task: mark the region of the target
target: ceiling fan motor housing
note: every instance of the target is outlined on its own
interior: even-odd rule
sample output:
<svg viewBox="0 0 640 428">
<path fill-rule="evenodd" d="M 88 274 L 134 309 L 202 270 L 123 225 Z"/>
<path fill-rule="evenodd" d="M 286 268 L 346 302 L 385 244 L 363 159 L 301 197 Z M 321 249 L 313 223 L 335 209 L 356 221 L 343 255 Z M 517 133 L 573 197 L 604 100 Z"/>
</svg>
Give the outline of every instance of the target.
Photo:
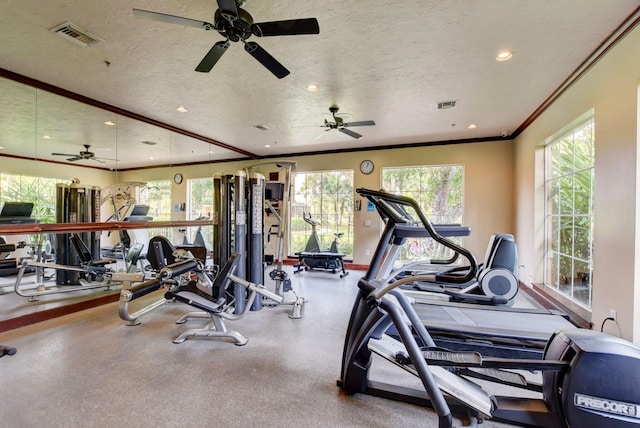
<svg viewBox="0 0 640 428">
<path fill-rule="evenodd" d="M 214 18 L 215 28 L 223 37 L 227 38 L 231 41 L 236 42 L 248 39 L 252 34 L 252 30 L 253 18 L 248 12 L 243 9 L 238 8 L 238 16 L 235 20 L 231 21 L 225 18 L 218 8 L 215 13 Z"/>
</svg>

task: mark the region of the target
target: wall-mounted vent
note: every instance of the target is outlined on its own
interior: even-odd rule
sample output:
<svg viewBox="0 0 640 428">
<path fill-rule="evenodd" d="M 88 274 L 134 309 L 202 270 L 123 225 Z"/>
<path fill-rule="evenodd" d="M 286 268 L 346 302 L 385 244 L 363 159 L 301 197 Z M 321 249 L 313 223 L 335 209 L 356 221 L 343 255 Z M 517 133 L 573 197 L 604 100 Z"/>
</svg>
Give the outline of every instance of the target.
<svg viewBox="0 0 640 428">
<path fill-rule="evenodd" d="M 258 124 L 256 125 L 255 125 L 252 127 L 258 130 L 265 131 L 269 130 L 268 129 L 268 127 L 266 125 Z"/>
<path fill-rule="evenodd" d="M 446 101 L 438 102 L 437 105 L 437 109 L 439 110 L 443 110 L 452 109 L 456 107 L 457 101 L 455 100 L 449 100 L 451 101 Z"/>
<path fill-rule="evenodd" d="M 103 40 L 78 26 L 69 22 L 66 22 L 51 29 L 50 31 L 59 36 L 80 46 L 86 47 L 97 44 Z"/>
</svg>

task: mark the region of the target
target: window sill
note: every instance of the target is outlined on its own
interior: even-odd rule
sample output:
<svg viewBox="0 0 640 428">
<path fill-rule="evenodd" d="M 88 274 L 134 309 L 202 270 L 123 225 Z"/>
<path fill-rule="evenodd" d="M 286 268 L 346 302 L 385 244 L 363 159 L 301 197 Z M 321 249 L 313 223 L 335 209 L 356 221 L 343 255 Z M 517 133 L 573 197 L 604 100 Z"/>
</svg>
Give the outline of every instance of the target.
<svg viewBox="0 0 640 428">
<path fill-rule="evenodd" d="M 589 318 L 582 312 L 586 312 L 586 310 L 582 308 L 578 309 L 574 308 L 558 299 L 553 295 L 545 290 L 549 287 L 545 287 L 544 284 L 534 283 L 530 287 L 520 282 L 520 290 L 524 291 L 529 296 L 546 309 L 561 311 L 567 315 L 572 323 L 579 327 L 584 328 L 591 329 L 593 328 L 593 324 Z"/>
</svg>

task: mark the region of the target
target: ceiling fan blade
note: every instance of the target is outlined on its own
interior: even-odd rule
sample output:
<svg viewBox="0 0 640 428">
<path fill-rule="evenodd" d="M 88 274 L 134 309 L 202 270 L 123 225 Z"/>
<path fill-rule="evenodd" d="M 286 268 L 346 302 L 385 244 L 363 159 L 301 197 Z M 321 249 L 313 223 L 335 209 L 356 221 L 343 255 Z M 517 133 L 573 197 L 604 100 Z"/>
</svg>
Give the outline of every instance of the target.
<svg viewBox="0 0 640 428">
<path fill-rule="evenodd" d="M 215 43 L 213 47 L 209 51 L 201 61 L 196 68 L 195 71 L 202 72 L 210 72 L 213 67 L 227 50 L 230 44 L 228 41 L 220 41 Z"/>
<path fill-rule="evenodd" d="M 76 157 L 77 156 L 76 154 L 60 153 L 51 153 L 51 155 L 62 156 Z"/>
<path fill-rule="evenodd" d="M 107 163 L 103 160 L 99 158 L 93 157 L 90 158 L 90 159 L 102 164 L 103 164 Z"/>
<path fill-rule="evenodd" d="M 66 159 L 68 161 L 73 162 L 79 160 L 80 160 L 83 158 L 79 156 L 74 156 L 74 157 Z"/>
<path fill-rule="evenodd" d="M 338 128 L 339 131 L 356 139 L 360 139 L 364 137 L 362 135 L 348 129 L 344 128 Z"/>
<path fill-rule="evenodd" d="M 119 160 L 117 159 L 112 158 L 96 157 L 92 157 L 91 159 L 102 161 L 110 161 L 119 162 Z"/>
<path fill-rule="evenodd" d="M 276 21 L 257 23 L 253 24 L 252 31 L 257 37 L 270 36 L 295 35 L 310 34 L 319 34 L 319 26 L 316 18 L 307 18 L 305 19 L 297 19 Z"/>
<path fill-rule="evenodd" d="M 219 10 L 221 15 L 226 19 L 231 22 L 235 21 L 238 17 L 238 10 L 236 0 L 217 0 Z"/>
<path fill-rule="evenodd" d="M 343 123 L 343 126 L 347 127 L 360 126 L 371 126 L 375 125 L 375 122 L 371 120 L 367 121 L 361 121 L 353 122 Z"/>
<path fill-rule="evenodd" d="M 280 79 L 288 75 L 290 72 L 280 63 L 265 50 L 256 43 L 254 42 L 246 42 L 245 45 L 245 50 L 250 54 L 277 77 Z"/>
<path fill-rule="evenodd" d="M 328 128 L 324 130 L 313 139 L 317 140 L 319 139 L 328 131 L 330 131 L 330 128 Z"/>
<path fill-rule="evenodd" d="M 188 26 L 198 28 L 202 28 L 206 30 L 214 29 L 214 25 L 208 22 L 191 19 L 172 15 L 149 11 L 134 8 L 133 13 L 136 17 L 146 19 L 167 23 Z"/>
</svg>

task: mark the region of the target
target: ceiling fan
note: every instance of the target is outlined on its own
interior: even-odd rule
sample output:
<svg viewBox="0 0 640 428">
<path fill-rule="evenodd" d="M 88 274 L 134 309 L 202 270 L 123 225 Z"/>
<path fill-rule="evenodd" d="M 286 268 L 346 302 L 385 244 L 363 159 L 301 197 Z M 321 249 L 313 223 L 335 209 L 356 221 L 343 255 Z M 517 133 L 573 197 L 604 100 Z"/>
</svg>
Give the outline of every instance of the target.
<svg viewBox="0 0 640 428">
<path fill-rule="evenodd" d="M 376 123 L 372 120 L 361 121 L 351 122 L 345 122 L 343 117 L 338 114 L 339 108 L 334 105 L 328 108 L 332 116 L 333 121 L 330 121 L 325 118 L 324 123 L 325 124 L 320 126 L 327 128 L 316 138 L 320 138 L 324 133 L 324 132 L 336 129 L 339 131 L 356 139 L 360 139 L 364 137 L 360 134 L 349 129 L 349 127 L 366 126 L 372 126 Z"/>
<path fill-rule="evenodd" d="M 282 78 L 291 73 L 286 68 L 258 44 L 247 39 L 253 35 L 259 37 L 308 34 L 319 34 L 319 26 L 316 18 L 297 19 L 255 23 L 252 17 L 248 12 L 241 8 L 244 4 L 244 0 L 217 0 L 218 8 L 215 13 L 213 23 L 133 8 L 133 13 L 136 17 L 149 19 L 162 22 L 218 31 L 227 40 L 216 42 L 194 70 L 201 72 L 209 72 L 230 46 L 230 42 L 243 41 L 245 50 L 277 77 Z"/>
<path fill-rule="evenodd" d="M 89 151 L 90 145 L 84 144 L 85 149 L 83 152 L 82 150 L 77 154 L 55 153 L 51 153 L 51 155 L 58 156 L 65 156 L 69 157 L 66 161 L 72 162 L 80 160 L 92 160 L 103 164 L 107 162 L 104 161 L 117 161 L 117 159 L 113 159 L 98 157 L 96 157 L 94 152 Z"/>
</svg>

